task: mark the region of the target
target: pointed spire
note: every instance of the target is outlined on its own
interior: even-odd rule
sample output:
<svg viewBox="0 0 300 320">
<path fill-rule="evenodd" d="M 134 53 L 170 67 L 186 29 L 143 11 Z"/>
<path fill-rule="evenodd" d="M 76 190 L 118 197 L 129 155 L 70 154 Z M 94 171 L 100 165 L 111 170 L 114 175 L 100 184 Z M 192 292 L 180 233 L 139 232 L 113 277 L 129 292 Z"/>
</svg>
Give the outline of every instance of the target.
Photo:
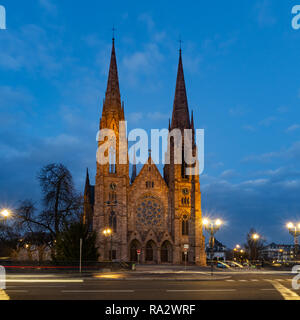
<svg viewBox="0 0 300 320">
<path fill-rule="evenodd" d="M 89 172 L 87 167 L 86 177 L 85 190 L 84 192 L 86 195 L 89 194 L 90 190 L 90 186 L 89 173 Z"/>
<path fill-rule="evenodd" d="M 195 133 L 194 118 L 194 114 L 192 109 L 191 121 L 192 137 L 192 141 L 194 147 L 195 144 Z"/>
<path fill-rule="evenodd" d="M 191 122 L 191 129 L 195 130 L 194 129 L 195 127 L 194 126 L 194 120 L 193 111 L 192 109 Z"/>
<path fill-rule="evenodd" d="M 113 36 L 112 45 L 112 49 L 110 65 L 108 80 L 104 107 L 105 111 L 114 110 L 120 111 L 121 109 L 121 101 L 119 85 L 118 72 L 116 56 L 115 47 L 115 40 Z"/>
<path fill-rule="evenodd" d="M 176 86 L 174 102 L 172 118 L 172 123 L 171 128 L 173 129 L 175 128 L 186 129 L 190 128 L 189 110 L 188 105 L 186 90 L 184 75 L 182 59 L 182 50 L 180 46 L 179 55 L 179 61 Z"/>
</svg>

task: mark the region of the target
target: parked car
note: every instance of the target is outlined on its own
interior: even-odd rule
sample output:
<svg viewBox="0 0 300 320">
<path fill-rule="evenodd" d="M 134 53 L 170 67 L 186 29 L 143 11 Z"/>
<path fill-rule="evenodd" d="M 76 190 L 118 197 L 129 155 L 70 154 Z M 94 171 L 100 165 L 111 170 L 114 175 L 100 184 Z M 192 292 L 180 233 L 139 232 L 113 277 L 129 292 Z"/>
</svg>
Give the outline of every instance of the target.
<svg viewBox="0 0 300 320">
<path fill-rule="evenodd" d="M 219 268 L 226 268 L 226 265 L 223 264 L 219 262 L 217 264 L 218 269 Z"/>
</svg>

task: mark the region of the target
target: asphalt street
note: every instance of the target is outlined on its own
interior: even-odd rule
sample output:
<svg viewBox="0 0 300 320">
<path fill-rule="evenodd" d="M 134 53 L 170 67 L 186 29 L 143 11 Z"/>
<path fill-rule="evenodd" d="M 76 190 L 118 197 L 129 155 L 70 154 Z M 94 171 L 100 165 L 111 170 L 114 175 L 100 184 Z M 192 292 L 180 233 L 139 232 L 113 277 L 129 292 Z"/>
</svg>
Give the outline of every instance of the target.
<svg viewBox="0 0 300 320">
<path fill-rule="evenodd" d="M 293 274 L 274 272 L 270 273 L 260 272 L 230 272 L 219 273 L 212 279 L 208 273 L 202 273 L 193 277 L 172 279 L 165 274 L 159 278 L 155 275 L 136 274 L 132 277 L 128 277 L 123 274 L 95 274 L 83 277 L 78 275 L 38 274 L 11 274 L 7 276 L 5 290 L 0 291 L 0 300 L 98 300 L 300 300 L 300 290 L 293 290 L 292 285 Z"/>
</svg>

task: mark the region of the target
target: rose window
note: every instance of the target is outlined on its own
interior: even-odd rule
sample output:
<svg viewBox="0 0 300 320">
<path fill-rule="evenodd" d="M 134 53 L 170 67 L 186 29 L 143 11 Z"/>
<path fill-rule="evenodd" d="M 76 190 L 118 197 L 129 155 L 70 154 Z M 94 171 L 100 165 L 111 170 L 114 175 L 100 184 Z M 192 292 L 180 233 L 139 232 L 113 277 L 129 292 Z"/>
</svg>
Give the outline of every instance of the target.
<svg viewBox="0 0 300 320">
<path fill-rule="evenodd" d="M 156 226 L 161 226 L 163 219 L 163 207 L 160 201 L 156 198 L 152 196 L 145 196 L 138 202 L 137 209 L 137 226 L 149 227 Z"/>
</svg>

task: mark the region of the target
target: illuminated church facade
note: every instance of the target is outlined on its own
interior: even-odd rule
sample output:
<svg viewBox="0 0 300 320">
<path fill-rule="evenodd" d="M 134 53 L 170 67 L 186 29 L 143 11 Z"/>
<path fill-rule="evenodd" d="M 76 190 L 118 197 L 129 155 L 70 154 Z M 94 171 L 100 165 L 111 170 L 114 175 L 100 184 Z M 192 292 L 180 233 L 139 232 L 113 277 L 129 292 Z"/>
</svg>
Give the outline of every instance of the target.
<svg viewBox="0 0 300 320">
<path fill-rule="evenodd" d="M 136 165 L 133 165 L 131 178 L 129 174 L 129 164 L 116 164 L 112 170 L 109 164 L 100 165 L 97 161 L 97 171 L 94 187 L 90 183 L 89 174 L 87 173 L 84 195 L 84 220 L 97 234 L 97 245 L 99 249 L 99 261 L 137 261 L 141 263 L 158 264 L 184 264 L 186 257 L 188 262 L 200 265 L 206 265 L 205 242 L 202 230 L 201 205 L 201 196 L 199 175 L 185 175 L 186 164 L 175 164 L 174 157 L 174 145 L 169 140 L 171 158 L 170 164 L 165 164 L 162 176 L 156 165 L 151 160 L 151 155 L 138 174 Z M 120 148 L 118 138 L 120 133 L 119 122 L 125 120 L 124 105 L 121 101 L 115 46 L 115 41 L 113 41 L 110 66 L 107 86 L 100 124 L 100 129 L 110 129 L 114 131 L 117 138 L 116 149 L 116 159 L 118 159 Z M 180 51 L 176 88 L 173 109 L 172 120 L 169 124 L 169 131 L 176 128 L 181 130 L 192 129 L 195 137 L 195 132 L 193 114 L 190 118 L 185 84 L 182 60 L 182 55 Z M 103 231 L 108 228 L 112 230 L 111 237 L 105 236 Z M 197 153 L 195 141 L 193 137 L 193 153 Z M 184 252 L 188 246 L 187 257 Z"/>
</svg>

